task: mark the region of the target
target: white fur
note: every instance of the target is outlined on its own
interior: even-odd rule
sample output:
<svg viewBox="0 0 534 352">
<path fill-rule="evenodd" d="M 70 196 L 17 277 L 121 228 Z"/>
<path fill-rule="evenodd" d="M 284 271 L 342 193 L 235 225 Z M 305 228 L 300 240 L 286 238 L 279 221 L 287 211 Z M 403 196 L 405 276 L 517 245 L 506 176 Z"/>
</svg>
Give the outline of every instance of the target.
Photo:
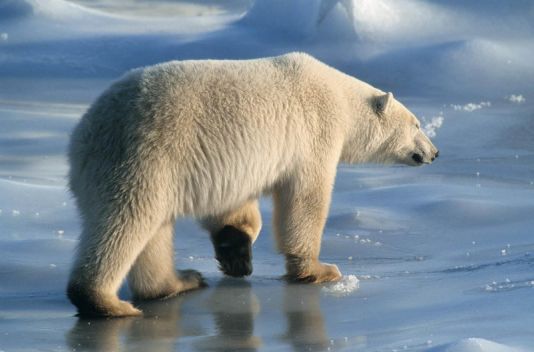
<svg viewBox="0 0 534 352">
<path fill-rule="evenodd" d="M 428 163 L 437 150 L 418 128 L 416 118 L 391 95 L 336 70 L 305 54 L 294 53 L 278 57 L 243 61 L 175 61 L 131 71 L 110 87 L 87 112 L 73 133 L 69 152 L 71 189 L 76 198 L 83 221 L 78 256 L 72 272 L 69 295 L 75 304 L 105 315 L 138 314 L 115 296 L 122 281 L 134 265 L 129 281 L 135 293 L 148 299 L 195 287 L 198 282 L 187 282 L 174 274 L 172 255 L 172 225 L 177 217 L 192 216 L 202 220 L 205 227 L 213 231 L 232 221 L 254 240 L 262 224 L 255 200 L 264 193 L 273 193 L 275 230 L 280 251 L 286 255 L 288 276 L 298 278 L 312 277 L 312 281 L 336 280 L 341 276 L 336 267 L 319 263 L 320 243 L 338 162 L 397 162 L 413 164 L 412 153 L 419 152 Z"/>
</svg>

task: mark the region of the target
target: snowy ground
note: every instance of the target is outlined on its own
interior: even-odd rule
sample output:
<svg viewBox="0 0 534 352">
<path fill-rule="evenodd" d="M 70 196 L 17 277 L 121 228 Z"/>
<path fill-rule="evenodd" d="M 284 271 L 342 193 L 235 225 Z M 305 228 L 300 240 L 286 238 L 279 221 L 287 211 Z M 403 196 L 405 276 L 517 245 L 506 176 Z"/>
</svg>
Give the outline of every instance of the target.
<svg viewBox="0 0 534 352">
<path fill-rule="evenodd" d="M 473 352 L 534 350 L 534 158 L 534 2 L 523 0 L 511 2 L 479 0 L 464 2 L 361 0 L 331 0 L 259 1 L 245 14 L 246 2 L 235 1 L 226 8 L 213 9 L 213 1 L 202 1 L 192 10 L 170 17 L 164 0 L 152 6 L 146 18 L 137 6 L 134 17 L 104 12 L 106 1 L 98 1 L 100 11 L 60 0 L 0 0 L 0 351 L 65 350 L 126 351 L 219 350 L 324 350 Z M 287 285 L 279 279 L 283 271 L 282 258 L 272 250 L 270 199 L 261 200 L 265 225 L 254 249 L 254 275 L 246 280 L 224 279 L 217 269 L 207 236 L 189 219 L 176 224 L 177 267 L 201 270 L 207 278 L 210 288 L 165 301 L 142 304 L 145 318 L 80 321 L 63 293 L 80 224 L 67 188 L 65 151 L 70 131 L 92 100 L 114 79 L 129 68 L 171 59 L 192 58 L 245 58 L 272 55 L 294 50 L 306 51 L 344 71 L 393 93 L 420 117 L 441 153 L 438 162 L 424 168 L 363 166 L 341 166 L 323 242 L 322 260 L 337 264 L 346 276 L 340 284 L 323 286 Z M 153 16 L 166 11 L 165 19 Z"/>
</svg>

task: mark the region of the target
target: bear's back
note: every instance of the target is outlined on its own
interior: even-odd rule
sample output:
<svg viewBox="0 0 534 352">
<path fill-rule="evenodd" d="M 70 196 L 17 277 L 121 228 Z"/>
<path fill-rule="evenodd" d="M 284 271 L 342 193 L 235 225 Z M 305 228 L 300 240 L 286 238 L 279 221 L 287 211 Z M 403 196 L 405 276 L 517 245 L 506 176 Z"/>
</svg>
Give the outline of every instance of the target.
<svg viewBox="0 0 534 352">
<path fill-rule="evenodd" d="M 334 97 L 330 96 L 321 77 L 314 77 L 328 67 L 305 54 L 290 54 L 274 58 L 238 61 L 210 60 L 174 61 L 132 71 L 113 84 L 93 105 L 84 117 L 73 135 L 70 149 L 72 174 L 77 174 L 84 163 L 91 158 L 96 166 L 104 164 L 114 167 L 127 167 L 133 165 L 149 168 L 153 158 L 154 168 L 170 168 L 176 193 L 178 212 L 201 214 L 217 204 L 223 209 L 244 201 L 243 195 L 258 194 L 275 183 L 284 174 L 289 173 L 302 159 L 313 157 L 311 145 L 318 140 L 314 128 L 322 129 L 323 136 L 329 126 L 318 119 L 318 108 L 314 104 L 336 103 Z M 312 93 L 306 93 L 311 89 L 304 85 L 312 80 L 316 83 Z"/>
</svg>

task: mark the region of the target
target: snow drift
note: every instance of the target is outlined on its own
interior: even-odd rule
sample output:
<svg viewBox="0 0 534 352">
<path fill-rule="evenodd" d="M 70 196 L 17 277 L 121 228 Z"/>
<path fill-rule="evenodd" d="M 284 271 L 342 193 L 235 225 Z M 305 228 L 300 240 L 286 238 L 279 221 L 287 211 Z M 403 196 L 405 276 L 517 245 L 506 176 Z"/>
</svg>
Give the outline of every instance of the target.
<svg viewBox="0 0 534 352">
<path fill-rule="evenodd" d="M 478 338 L 467 338 L 454 343 L 449 344 L 436 348 L 431 349 L 427 352 L 522 352 L 521 350 L 512 348 L 507 346 L 484 339 Z"/>
<path fill-rule="evenodd" d="M 115 77 L 129 69 L 171 59 L 200 58 L 237 58 L 276 55 L 291 50 L 304 50 L 348 72 L 386 89 L 409 95 L 417 91 L 433 95 L 447 93 L 486 95 L 495 94 L 499 96 L 526 89 L 534 77 L 534 68 L 528 60 L 534 55 L 534 46 L 530 39 L 534 32 L 532 3 L 524 2 L 511 6 L 496 2 L 476 2 L 481 6 L 448 4 L 431 1 L 406 0 L 402 1 L 335 0 L 285 1 L 258 0 L 245 16 L 205 16 L 194 23 L 187 17 L 157 20 L 141 20 L 103 13 L 59 0 L 1 0 L 3 30 L 8 39 L 1 42 L 0 73 L 6 76 L 29 74 L 95 77 Z M 26 30 L 30 26 L 35 29 L 31 33 Z"/>
</svg>

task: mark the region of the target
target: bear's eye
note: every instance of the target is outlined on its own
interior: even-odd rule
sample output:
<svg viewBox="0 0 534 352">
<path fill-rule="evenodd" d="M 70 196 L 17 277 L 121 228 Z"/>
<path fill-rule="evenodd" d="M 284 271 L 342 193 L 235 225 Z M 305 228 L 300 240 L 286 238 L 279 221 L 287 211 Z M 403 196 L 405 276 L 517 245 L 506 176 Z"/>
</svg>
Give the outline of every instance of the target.
<svg viewBox="0 0 534 352">
<path fill-rule="evenodd" d="M 420 128 L 420 124 L 416 123 L 415 125 L 416 129 L 418 129 L 419 130 Z"/>
</svg>

